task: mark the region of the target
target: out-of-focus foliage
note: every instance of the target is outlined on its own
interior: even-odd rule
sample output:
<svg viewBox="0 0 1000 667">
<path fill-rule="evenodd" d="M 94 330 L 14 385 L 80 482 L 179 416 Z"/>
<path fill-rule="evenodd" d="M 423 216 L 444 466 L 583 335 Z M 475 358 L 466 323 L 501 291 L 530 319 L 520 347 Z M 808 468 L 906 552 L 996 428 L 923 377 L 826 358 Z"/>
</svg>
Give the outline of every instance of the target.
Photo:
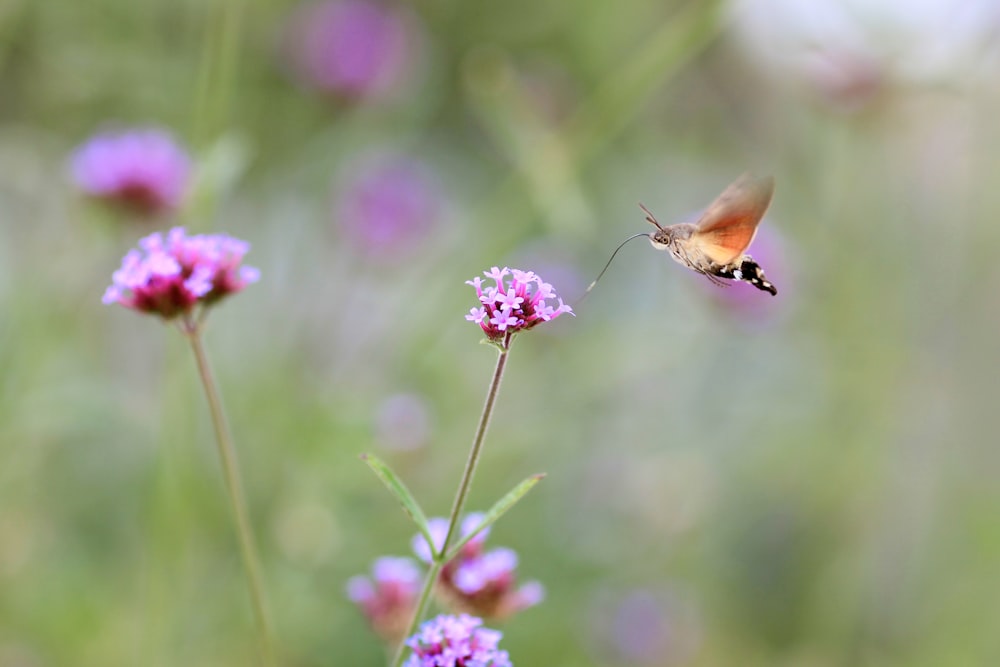
<svg viewBox="0 0 1000 667">
<path fill-rule="evenodd" d="M 384 554 L 407 555 L 414 528 L 357 455 L 370 450 L 394 466 L 431 516 L 448 512 L 495 356 L 464 316 L 477 303 L 465 280 L 494 265 L 537 270 L 578 312 L 517 339 L 468 509 L 484 509 L 525 475 L 545 470 L 547 479 L 494 527 L 492 541 L 517 549 L 523 575 L 544 582 L 547 600 L 503 623 L 503 645 L 517 665 L 963 666 L 1000 664 L 1000 411 L 1000 263 L 1000 41 L 1000 7 L 995 0 L 693 2 L 566 0 L 388 3 L 400 22 L 357 46 L 406 49 L 376 86 L 348 89 L 311 84 L 293 54 L 306 45 L 293 1 L 15 0 L 0 4 L 0 666 L 253 665 L 253 626 L 205 406 L 184 341 L 166 325 L 99 302 L 122 255 L 140 237 L 174 223 L 249 239 L 261 280 L 211 314 L 207 336 L 240 453 L 285 665 L 383 665 L 385 653 L 345 594 L 345 582 Z M 780 293 L 722 291 L 640 243 L 631 244 L 584 303 L 577 299 L 618 241 L 648 227 L 635 203 L 642 200 L 663 222 L 689 218 L 745 169 L 776 175 L 776 197 L 761 230 L 759 258 Z M 73 191 L 67 162 L 73 149 L 97 131 L 132 126 L 166 127 L 191 150 L 198 182 L 177 219 L 140 220 L 103 209 Z"/>
</svg>

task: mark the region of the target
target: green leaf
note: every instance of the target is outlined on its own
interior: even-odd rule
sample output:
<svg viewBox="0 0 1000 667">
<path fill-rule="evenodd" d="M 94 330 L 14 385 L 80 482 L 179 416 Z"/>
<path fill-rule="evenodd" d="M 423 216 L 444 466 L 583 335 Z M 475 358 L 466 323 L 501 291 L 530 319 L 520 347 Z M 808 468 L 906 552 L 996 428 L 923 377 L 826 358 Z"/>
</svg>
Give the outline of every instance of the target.
<svg viewBox="0 0 1000 667">
<path fill-rule="evenodd" d="M 509 510 L 540 481 L 545 477 L 544 473 L 531 476 L 520 483 L 493 505 L 485 515 L 482 521 L 468 534 L 464 536 L 454 545 L 450 549 L 443 562 L 447 562 L 454 558 L 465 545 L 479 533 L 494 523 Z"/>
<path fill-rule="evenodd" d="M 434 545 L 430 532 L 425 514 L 409 490 L 388 466 L 377 457 L 367 454 L 362 454 L 360 458 L 368 465 L 400 503 L 404 511 L 415 523 L 429 545 Z"/>
</svg>

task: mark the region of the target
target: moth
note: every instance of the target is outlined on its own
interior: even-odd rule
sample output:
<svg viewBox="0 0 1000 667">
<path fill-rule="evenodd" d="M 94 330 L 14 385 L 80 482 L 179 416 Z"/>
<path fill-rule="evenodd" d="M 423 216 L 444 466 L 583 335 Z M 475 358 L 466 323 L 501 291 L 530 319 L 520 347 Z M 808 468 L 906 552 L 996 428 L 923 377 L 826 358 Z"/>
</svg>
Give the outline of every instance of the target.
<svg viewBox="0 0 1000 667">
<path fill-rule="evenodd" d="M 639 205 L 646 215 L 646 220 L 657 228 L 654 232 L 635 234 L 620 244 L 597 277 L 586 290 L 584 297 L 594 288 L 623 246 L 633 239 L 647 237 L 654 248 L 668 251 L 677 262 L 707 277 L 713 284 L 724 287 L 728 286 L 725 280 L 743 281 L 774 296 L 778 293 L 776 287 L 766 279 L 763 269 L 746 251 L 752 242 L 759 224 L 773 196 L 774 182 L 773 177 L 759 177 L 745 173 L 729 186 L 708 207 L 695 223 L 680 223 L 662 226 L 645 206 Z"/>
<path fill-rule="evenodd" d="M 744 281 L 773 296 L 777 294 L 777 288 L 766 279 L 763 269 L 746 251 L 752 242 L 759 224 L 773 196 L 774 182 L 773 177 L 758 177 L 745 173 L 727 188 L 709 206 L 695 223 L 680 223 L 664 226 L 659 223 L 650 211 L 640 204 L 648 222 L 655 226 L 657 230 L 647 235 L 653 248 L 669 251 L 675 261 L 705 276 L 716 285 L 728 286 L 722 279 Z"/>
</svg>

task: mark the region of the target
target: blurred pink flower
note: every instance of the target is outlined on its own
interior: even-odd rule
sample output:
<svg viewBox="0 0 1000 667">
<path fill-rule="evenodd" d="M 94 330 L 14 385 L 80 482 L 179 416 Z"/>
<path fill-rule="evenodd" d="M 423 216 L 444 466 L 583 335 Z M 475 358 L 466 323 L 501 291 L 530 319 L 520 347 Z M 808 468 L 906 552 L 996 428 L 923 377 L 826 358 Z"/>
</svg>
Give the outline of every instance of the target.
<svg viewBox="0 0 1000 667">
<path fill-rule="evenodd" d="M 306 87 L 347 100 L 358 100 L 382 97 L 405 82 L 412 73 L 420 46 L 421 39 L 413 17 L 403 10 L 385 3 L 366 0 L 332 0 L 302 6 L 291 16 L 288 34 L 289 58 L 297 76 Z"/>
<path fill-rule="evenodd" d="M 549 321 L 564 313 L 573 314 L 572 309 L 557 296 L 552 287 L 533 272 L 506 268 L 494 267 L 483 275 L 495 281 L 495 286 L 484 286 L 481 277 L 465 282 L 474 287 L 481 306 L 470 310 L 465 320 L 477 323 L 490 340 L 502 340 L 506 335 L 529 329 L 540 323 Z M 558 300 L 558 306 L 550 305 L 546 300 Z M 509 275 L 511 280 L 504 283 Z"/>
<path fill-rule="evenodd" d="M 428 526 L 434 545 L 434 551 L 440 550 L 447 535 L 449 524 L 448 519 L 437 517 L 428 520 Z M 418 558 L 426 563 L 430 563 L 432 559 L 431 548 L 423 534 L 419 533 L 411 539 L 411 547 Z M 472 538 L 462 549 L 462 555 L 475 555 L 481 552 L 484 543 L 490 532 L 491 528 L 487 527 Z M 484 519 L 484 514 L 476 512 L 466 515 L 459 526 L 459 532 L 462 537 L 469 535 Z"/>
<path fill-rule="evenodd" d="M 98 134 L 76 149 L 71 159 L 71 174 L 76 185 L 87 195 L 144 215 L 153 215 L 173 211 L 180 206 L 189 186 L 191 165 L 189 157 L 168 132 L 156 129 L 136 129 Z"/>
<path fill-rule="evenodd" d="M 334 207 L 334 216 L 347 238 L 355 245 L 373 255 L 396 256 L 406 253 L 427 236 L 442 214 L 444 203 L 438 184 L 429 167 L 420 161 L 399 155 L 374 155 L 361 160 L 354 166 L 351 174 L 340 187 Z"/>
<path fill-rule="evenodd" d="M 108 287 L 102 299 L 105 304 L 116 303 L 143 313 L 152 313 L 168 319 L 191 313 L 196 306 L 207 307 L 227 296 L 238 292 L 259 279 L 259 271 L 253 267 L 241 266 L 242 259 L 249 250 L 249 243 L 223 234 L 187 236 L 183 227 L 176 227 L 168 233 L 166 239 L 158 232 L 139 240 L 141 250 L 131 249 L 123 259 L 121 268 L 113 273 L 113 284 Z"/>
<path fill-rule="evenodd" d="M 508 548 L 484 549 L 489 529 L 478 534 L 464 546 L 458 555 L 443 566 L 435 591 L 443 602 L 453 609 L 485 617 L 502 619 L 541 602 L 546 594 L 541 582 L 531 581 L 518 587 L 516 573 L 518 558 L 516 552 Z M 443 544 L 449 522 L 442 518 L 434 518 L 428 522 L 436 548 Z M 430 550 L 424 537 L 419 534 L 414 537 L 412 545 L 417 556 L 426 562 L 431 562 Z M 468 535 L 483 520 L 483 515 L 477 513 L 466 516 L 461 525 L 461 535 Z"/>
<path fill-rule="evenodd" d="M 402 640 L 407 629 L 419 596 L 422 573 L 413 559 L 402 557 L 381 557 L 373 563 L 371 578 L 361 575 L 353 577 L 346 583 L 347 597 L 360 607 L 375 632 L 387 643 L 395 644 Z"/>
<path fill-rule="evenodd" d="M 755 60 L 778 79 L 798 81 L 812 89 L 828 105 L 838 111 L 854 112 L 864 109 L 885 92 L 915 86 L 959 86 L 980 81 L 995 81 L 1000 65 L 994 48 L 996 31 L 1000 28 L 1000 7 L 995 0 L 921 0 L 881 0 L 875 4 L 866 0 L 814 0 L 806 4 L 797 0 L 729 0 L 735 34 L 742 39 L 751 60 Z"/>
</svg>

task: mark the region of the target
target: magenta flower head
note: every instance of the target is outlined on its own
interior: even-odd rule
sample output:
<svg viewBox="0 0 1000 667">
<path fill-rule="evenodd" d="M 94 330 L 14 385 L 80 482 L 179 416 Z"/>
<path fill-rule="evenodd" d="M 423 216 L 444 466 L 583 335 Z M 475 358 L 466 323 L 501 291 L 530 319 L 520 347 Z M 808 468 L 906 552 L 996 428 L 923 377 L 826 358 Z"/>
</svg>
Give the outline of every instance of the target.
<svg viewBox="0 0 1000 667">
<path fill-rule="evenodd" d="M 441 615 L 422 624 L 420 630 L 407 641 L 407 645 L 413 650 L 413 654 L 403 666 L 407 667 L 512 667 L 508 653 L 497 648 L 502 635 L 499 631 L 483 628 L 481 619 L 464 614 L 459 616 Z"/>
<path fill-rule="evenodd" d="M 571 307 L 565 304 L 555 293 L 551 285 L 532 272 L 515 269 L 493 267 L 483 275 L 495 281 L 496 286 L 484 286 L 480 277 L 465 282 L 475 288 L 481 307 L 471 309 L 466 319 L 478 324 L 491 341 L 501 341 L 507 336 L 533 327 L 543 322 L 552 320 L 564 313 L 573 314 Z M 558 307 L 552 304 L 553 299 L 558 301 Z"/>
<path fill-rule="evenodd" d="M 347 582 L 347 597 L 359 606 L 375 632 L 387 643 L 396 644 L 401 640 L 406 632 L 419 595 L 421 582 L 421 571 L 412 559 L 403 557 L 381 557 L 374 562 L 371 577 L 359 575 L 352 578 Z"/>
<path fill-rule="evenodd" d="M 371 156 L 354 165 L 353 172 L 340 187 L 334 207 L 335 219 L 349 240 L 357 247 L 371 255 L 396 257 L 412 249 L 425 238 L 442 215 L 444 207 L 443 198 L 436 179 L 426 164 L 404 156 L 388 154 Z"/>
<path fill-rule="evenodd" d="M 366 0 L 333 0 L 302 7 L 292 16 L 288 33 L 288 54 L 297 77 L 304 86 L 349 101 L 383 97 L 408 79 L 417 58 L 421 40 L 413 17 L 402 10 L 383 3 Z"/>
<path fill-rule="evenodd" d="M 138 242 L 141 250 L 133 249 L 125 255 L 120 269 L 114 272 L 112 285 L 107 288 L 102 300 L 106 304 L 117 303 L 142 313 L 156 314 L 166 319 L 189 315 L 196 307 L 205 308 L 257 281 L 260 273 L 253 267 L 241 266 L 242 259 L 249 250 L 249 243 L 223 234 L 187 236 L 183 228 L 178 227 L 169 231 L 165 239 L 159 232 L 149 235 Z"/>
<path fill-rule="evenodd" d="M 488 529 L 479 533 L 469 541 L 455 557 L 444 565 L 435 589 L 440 599 L 451 608 L 482 617 L 504 619 L 544 600 L 544 588 L 539 582 L 533 581 L 518 587 L 516 571 L 518 560 L 516 552 L 507 548 L 485 549 Z M 433 518 L 428 523 L 437 550 L 443 544 L 448 525 L 447 519 Z M 413 539 L 412 545 L 417 556 L 426 562 L 431 562 L 430 550 L 424 537 L 419 533 Z M 462 522 L 461 533 L 464 537 L 477 527 L 483 518 L 482 514 L 469 514 Z"/>
<path fill-rule="evenodd" d="M 96 135 L 76 150 L 71 159 L 71 174 L 76 185 L 87 195 L 141 215 L 155 215 L 174 211 L 180 206 L 189 186 L 192 166 L 189 157 L 168 132 L 156 129 L 137 129 Z"/>
</svg>

